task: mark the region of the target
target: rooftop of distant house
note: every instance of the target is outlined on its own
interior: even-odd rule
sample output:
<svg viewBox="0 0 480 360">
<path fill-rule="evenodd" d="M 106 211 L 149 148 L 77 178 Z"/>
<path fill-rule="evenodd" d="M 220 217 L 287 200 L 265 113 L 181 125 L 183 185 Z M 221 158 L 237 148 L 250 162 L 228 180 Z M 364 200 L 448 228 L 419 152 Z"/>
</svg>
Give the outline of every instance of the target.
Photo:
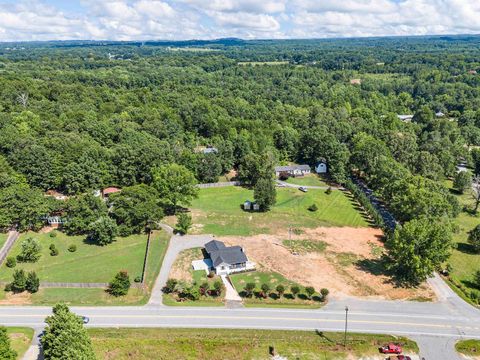
<svg viewBox="0 0 480 360">
<path fill-rule="evenodd" d="M 305 170 L 310 170 L 310 166 L 308 165 L 289 165 L 287 166 L 276 166 L 275 169 L 276 172 L 289 171 L 300 170 L 307 171 Z"/>
<path fill-rule="evenodd" d="M 107 195 L 119 192 L 121 191 L 121 189 L 114 187 L 108 187 L 104 189 L 103 190 L 103 194 L 106 195 Z"/>
</svg>

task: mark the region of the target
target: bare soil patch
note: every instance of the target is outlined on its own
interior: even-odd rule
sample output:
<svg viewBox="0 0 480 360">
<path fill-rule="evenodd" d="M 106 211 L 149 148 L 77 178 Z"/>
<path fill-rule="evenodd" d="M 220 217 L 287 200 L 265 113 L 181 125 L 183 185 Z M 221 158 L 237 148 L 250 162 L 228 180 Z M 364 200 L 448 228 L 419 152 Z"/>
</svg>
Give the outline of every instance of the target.
<svg viewBox="0 0 480 360">
<path fill-rule="evenodd" d="M 21 293 L 15 294 L 11 292 L 6 292 L 5 294 L 5 298 L 1 300 L 0 301 L 0 305 L 28 305 L 32 303 L 31 299 L 31 295 L 27 292 L 23 292 Z"/>
<path fill-rule="evenodd" d="M 191 266 L 192 268 L 191 262 L 194 260 L 198 260 L 203 259 L 202 252 L 200 248 L 195 248 L 184 250 L 180 252 L 172 267 L 170 271 L 169 277 L 175 279 L 185 281 L 192 281 L 192 275 Z"/>
<path fill-rule="evenodd" d="M 300 234 L 288 234 L 288 232 L 279 232 L 274 235 L 257 235 L 248 237 L 230 236 L 221 238 L 227 245 L 242 245 L 251 261 L 257 262 L 258 270 L 278 272 L 286 278 L 306 286 L 310 285 L 317 289 L 328 288 L 332 296 L 339 298 L 347 296 L 354 296 L 374 298 L 378 299 L 407 300 L 421 299 L 427 300 L 435 298 L 433 291 L 428 286 L 422 286 L 416 289 L 408 289 L 395 286 L 391 281 L 390 277 L 373 268 L 383 251 L 384 247 L 382 240 L 383 236 L 382 230 L 371 228 L 321 227 L 313 229 L 306 229 Z M 327 244 L 325 251 L 317 252 L 296 253 L 282 244 L 285 239 L 307 239 L 311 241 L 320 241 Z M 371 269 L 366 265 L 371 263 L 373 264 Z"/>
</svg>

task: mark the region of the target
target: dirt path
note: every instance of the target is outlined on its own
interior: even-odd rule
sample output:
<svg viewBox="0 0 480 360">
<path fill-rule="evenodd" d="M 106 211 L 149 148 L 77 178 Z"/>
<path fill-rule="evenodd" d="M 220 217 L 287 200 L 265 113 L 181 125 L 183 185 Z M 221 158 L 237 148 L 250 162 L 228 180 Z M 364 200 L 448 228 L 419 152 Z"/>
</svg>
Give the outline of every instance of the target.
<svg viewBox="0 0 480 360">
<path fill-rule="evenodd" d="M 294 253 L 284 245 L 283 241 L 289 239 L 288 233 L 280 233 L 273 235 L 259 235 L 247 237 L 221 237 L 228 245 L 242 245 L 250 259 L 260 265 L 262 270 L 278 272 L 287 278 L 302 284 L 313 286 L 317 289 L 328 288 L 334 297 L 353 296 L 369 297 L 379 299 L 434 299 L 434 292 L 427 286 L 416 289 L 397 288 L 390 282 L 390 278 L 383 274 L 377 260 L 383 252 L 383 234 L 381 230 L 372 228 L 324 227 L 313 229 L 307 229 L 301 234 L 289 236 L 291 240 L 305 240 L 311 242 L 323 242 L 327 244 L 326 250 L 318 252 Z"/>
</svg>

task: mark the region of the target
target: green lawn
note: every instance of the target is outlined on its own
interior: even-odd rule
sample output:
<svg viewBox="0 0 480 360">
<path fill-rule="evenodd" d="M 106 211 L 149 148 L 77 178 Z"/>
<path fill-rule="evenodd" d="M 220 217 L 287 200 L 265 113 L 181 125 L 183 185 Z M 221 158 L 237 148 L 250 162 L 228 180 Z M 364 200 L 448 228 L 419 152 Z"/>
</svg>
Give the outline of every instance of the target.
<svg viewBox="0 0 480 360">
<path fill-rule="evenodd" d="M 239 187 L 224 187 L 200 189 L 199 198 L 193 201 L 191 208 L 193 214 L 194 232 L 215 234 L 219 236 L 226 235 L 240 235 L 245 236 L 264 233 L 269 233 L 290 227 L 301 228 L 310 228 L 322 226 L 341 226 L 364 227 L 369 225 L 346 194 L 341 191 L 334 191 L 328 195 L 325 190 L 311 189 L 306 193 L 290 188 L 277 188 L 277 202 L 268 213 L 242 211 L 241 206 L 245 200 L 253 200 L 253 191 Z M 314 203 L 318 206 L 318 211 L 310 212 L 307 208 Z"/>
<path fill-rule="evenodd" d="M 109 282 L 119 270 L 127 270 L 133 283 L 134 278 L 141 274 L 144 259 L 146 242 L 146 235 L 137 235 L 119 239 L 115 242 L 103 247 L 83 243 L 83 237 L 69 237 L 59 232 L 56 237 L 52 238 L 47 234 L 24 234 L 17 242 L 12 250 L 13 255 L 18 253 L 22 238 L 33 236 L 40 240 L 43 247 L 41 259 L 37 263 L 31 264 L 17 263 L 16 269 L 35 270 L 41 281 L 66 282 Z M 70 305 L 135 305 L 147 303 L 151 289 L 160 269 L 168 244 L 169 235 L 162 231 L 152 233 L 151 245 L 147 264 L 146 281 L 147 287 L 146 291 L 139 289 L 130 289 L 128 296 L 116 298 L 108 294 L 102 289 L 54 288 L 41 288 L 38 293 L 32 294 L 30 301 L 36 305 L 51 305 L 57 302 L 62 301 Z M 4 281 L 10 281 L 13 270 L 8 268 L 4 265 L 0 270 L 0 279 Z M 60 252 L 58 256 L 50 257 L 48 247 L 50 243 L 55 243 Z M 77 245 L 77 251 L 72 253 L 67 251 L 67 246 L 73 243 Z M 0 294 L 0 299 L 5 298 L 3 290 Z"/>
<path fill-rule="evenodd" d="M 467 356 L 480 356 L 480 340 L 462 340 L 458 342 L 455 345 L 456 350 L 460 353 Z"/>
<path fill-rule="evenodd" d="M 7 333 L 10 337 L 12 349 L 17 352 L 17 359 L 22 359 L 23 355 L 27 350 L 31 343 L 34 333 L 33 329 L 29 328 L 17 327 L 7 327 Z"/>
<path fill-rule="evenodd" d="M 307 186 L 329 186 L 323 179 L 316 174 L 311 174 L 301 177 L 292 177 L 288 178 L 285 182 L 292 184 Z"/>
<path fill-rule="evenodd" d="M 348 333 L 347 349 L 343 348 L 343 333 L 300 331 L 219 329 L 136 329 L 105 329 L 91 328 L 87 330 L 91 337 L 93 346 L 98 359 L 135 360 L 164 359 L 181 360 L 206 359 L 214 360 L 233 359 L 271 359 L 269 352 L 269 347 L 273 346 L 277 354 L 290 359 L 320 359 L 325 360 L 355 358 L 366 356 L 378 355 L 378 347 L 392 341 L 402 343 L 407 354 L 414 354 L 418 352 L 417 344 L 407 338 L 385 335 Z"/>
<path fill-rule="evenodd" d="M 452 266 L 451 277 L 452 283 L 460 285 L 459 289 L 465 293 L 467 297 L 469 296 L 472 291 L 477 293 L 480 298 L 480 289 L 476 289 L 473 283 L 474 274 L 478 271 L 480 271 L 480 254 L 475 254 L 468 242 L 468 232 L 480 223 L 480 213 L 475 216 L 467 212 L 462 211 L 456 220 L 459 229 L 458 233 L 454 234 L 454 239 L 458 247 L 453 252 L 448 262 Z M 462 206 L 472 207 L 473 201 L 470 194 L 467 193 L 462 195 L 456 195 Z M 447 186 L 451 186 L 451 182 L 447 182 Z"/>
<path fill-rule="evenodd" d="M 311 300 L 307 298 L 304 287 L 297 283 L 287 279 L 280 274 L 275 272 L 267 272 L 256 271 L 230 275 L 230 278 L 237 292 L 242 296 L 245 306 L 264 307 L 290 307 L 313 308 L 317 308 L 323 305 L 320 299 L 318 292 L 314 294 Z M 245 285 L 250 282 L 257 284 L 254 293 L 259 293 L 262 284 L 268 284 L 270 287 L 270 294 L 265 298 L 254 295 L 250 297 L 243 297 Z M 286 289 L 283 296 L 279 297 L 275 289 L 278 284 L 282 284 Z M 295 285 L 299 286 L 300 291 L 295 298 L 291 293 L 290 288 Z M 321 289 L 315 289 L 318 291 Z"/>
<path fill-rule="evenodd" d="M 0 233 L 0 249 L 1 249 L 6 241 L 6 240 L 8 236 L 8 234 L 2 233 Z"/>
</svg>

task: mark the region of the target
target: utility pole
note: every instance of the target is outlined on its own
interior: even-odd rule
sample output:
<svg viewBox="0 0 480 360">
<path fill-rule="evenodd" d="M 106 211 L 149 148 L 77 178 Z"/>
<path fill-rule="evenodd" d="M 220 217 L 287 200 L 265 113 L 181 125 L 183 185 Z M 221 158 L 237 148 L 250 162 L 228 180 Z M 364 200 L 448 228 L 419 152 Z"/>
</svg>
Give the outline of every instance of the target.
<svg viewBox="0 0 480 360">
<path fill-rule="evenodd" d="M 348 317 L 348 313 L 349 309 L 347 305 L 345 308 L 345 325 L 344 342 L 344 348 L 346 348 L 347 336 Z"/>
</svg>

